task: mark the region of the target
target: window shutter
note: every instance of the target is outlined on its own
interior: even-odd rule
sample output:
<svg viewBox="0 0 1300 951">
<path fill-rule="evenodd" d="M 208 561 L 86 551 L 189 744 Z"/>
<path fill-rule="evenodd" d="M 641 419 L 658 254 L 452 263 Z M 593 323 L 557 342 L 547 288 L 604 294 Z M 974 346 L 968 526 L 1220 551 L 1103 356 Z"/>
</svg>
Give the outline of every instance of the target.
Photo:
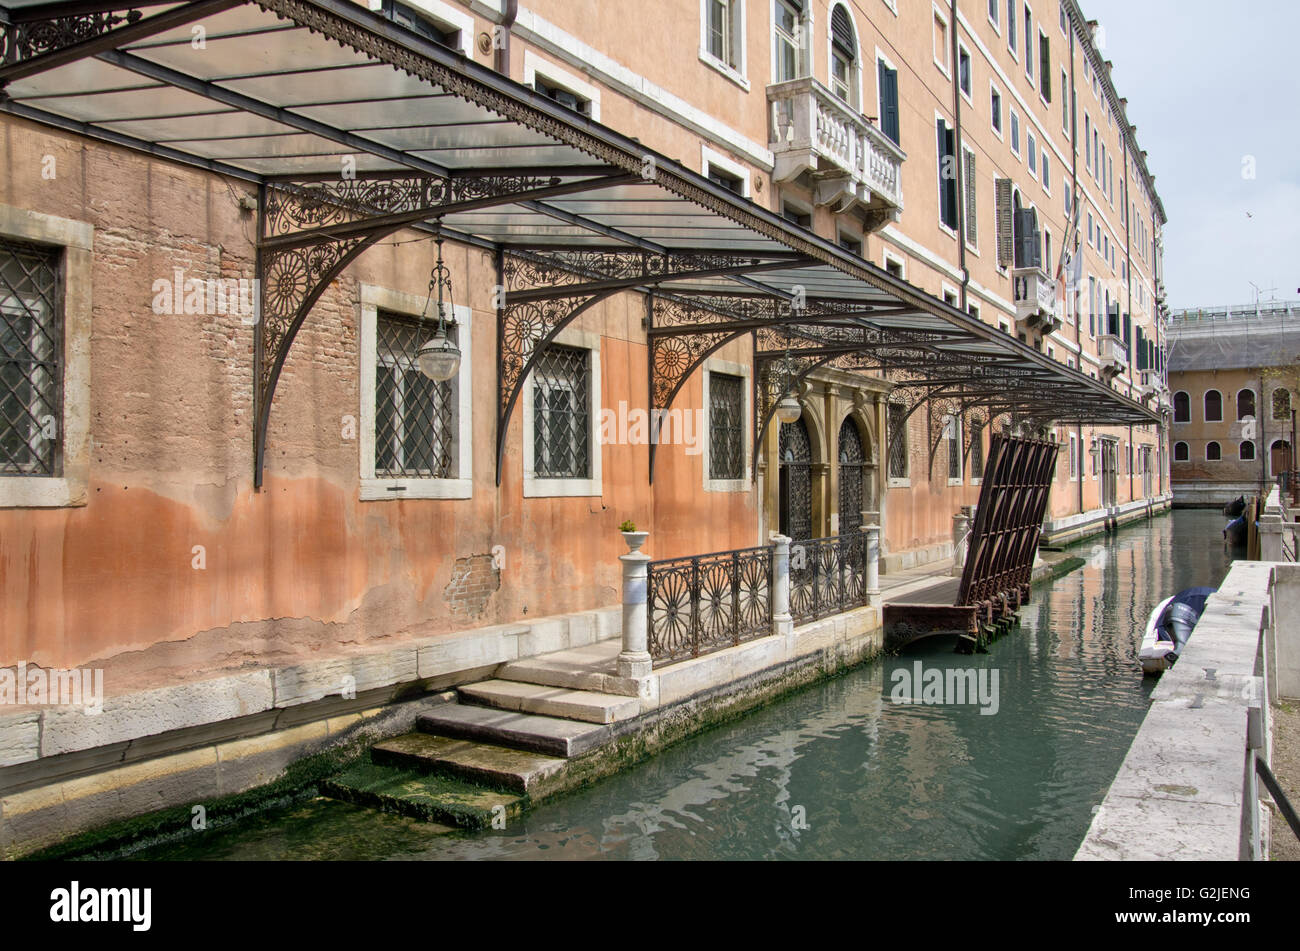
<svg viewBox="0 0 1300 951">
<path fill-rule="evenodd" d="M 977 186 L 976 186 L 975 153 L 967 151 L 964 155 L 965 229 L 967 242 L 974 247 L 978 247 L 978 235 L 976 205 Z"/>
<path fill-rule="evenodd" d="M 896 144 L 900 144 L 899 111 L 897 71 L 889 68 L 882 61 L 878 63 L 881 110 L 881 130 Z"/>
<path fill-rule="evenodd" d="M 1040 35 L 1040 79 L 1042 94 L 1047 102 L 1051 103 L 1051 80 L 1050 57 L 1050 39 L 1045 35 Z"/>
<path fill-rule="evenodd" d="M 832 39 L 835 46 L 839 47 L 843 55 L 850 62 L 854 62 L 856 58 L 856 42 L 851 21 L 843 5 L 837 5 L 832 15 L 831 25 Z"/>
<path fill-rule="evenodd" d="M 997 239 L 997 264 L 1004 267 L 1012 265 L 1014 254 L 1012 208 L 1012 181 L 1006 178 L 996 178 L 995 183 L 995 204 Z"/>
</svg>

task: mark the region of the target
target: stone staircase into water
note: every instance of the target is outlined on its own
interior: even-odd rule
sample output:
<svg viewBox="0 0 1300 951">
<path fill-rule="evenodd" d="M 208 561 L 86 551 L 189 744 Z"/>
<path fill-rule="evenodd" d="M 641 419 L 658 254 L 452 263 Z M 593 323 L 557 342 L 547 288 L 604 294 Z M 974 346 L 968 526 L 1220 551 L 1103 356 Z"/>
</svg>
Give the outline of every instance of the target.
<svg viewBox="0 0 1300 951">
<path fill-rule="evenodd" d="M 560 789 L 570 762 L 614 740 L 616 725 L 639 716 L 643 709 L 633 683 L 617 676 L 614 665 L 622 643 L 616 638 L 501 665 L 495 678 L 459 687 L 455 699 L 418 718 L 418 731 L 377 743 L 366 760 L 324 782 L 322 792 L 332 798 L 463 828 L 484 828 L 521 814 L 530 801 Z"/>
</svg>

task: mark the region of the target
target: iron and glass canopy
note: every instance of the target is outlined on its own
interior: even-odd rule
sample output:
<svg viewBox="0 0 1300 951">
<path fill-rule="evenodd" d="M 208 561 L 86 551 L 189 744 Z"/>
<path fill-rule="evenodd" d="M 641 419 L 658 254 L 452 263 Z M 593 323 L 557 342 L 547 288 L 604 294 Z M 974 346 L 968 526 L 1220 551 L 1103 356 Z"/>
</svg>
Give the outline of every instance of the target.
<svg viewBox="0 0 1300 951">
<path fill-rule="evenodd" d="M 537 354 L 575 317 L 619 292 L 642 291 L 646 304 L 651 408 L 668 408 L 690 373 L 716 348 L 746 335 L 754 341 L 759 433 L 788 380 L 783 357 L 788 345 L 799 380 L 820 366 L 871 372 L 894 382 L 914 407 L 946 400 L 956 410 L 1044 421 L 1140 425 L 1159 422 L 1154 412 L 665 157 L 349 0 L 200 0 L 127 4 L 88 0 L 1 3 L 0 108 L 13 115 L 245 181 L 257 187 L 260 302 L 254 357 L 256 483 L 260 486 L 274 390 L 296 334 L 329 282 L 370 246 L 409 227 L 491 252 L 504 293 L 498 308 L 498 483 L 509 419 Z"/>
</svg>

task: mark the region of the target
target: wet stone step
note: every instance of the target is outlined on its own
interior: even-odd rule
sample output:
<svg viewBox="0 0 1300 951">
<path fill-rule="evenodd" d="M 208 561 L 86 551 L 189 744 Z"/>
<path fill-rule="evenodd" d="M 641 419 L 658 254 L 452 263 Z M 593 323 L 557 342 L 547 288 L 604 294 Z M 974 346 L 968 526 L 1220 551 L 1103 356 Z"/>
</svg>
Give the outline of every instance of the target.
<svg viewBox="0 0 1300 951">
<path fill-rule="evenodd" d="M 535 794 L 564 768 L 566 759 L 493 745 L 417 732 L 393 738 L 376 744 L 371 751 L 372 761 L 378 764 L 452 776 L 469 782 L 522 794 Z"/>
<path fill-rule="evenodd" d="M 471 702 L 502 709 L 600 724 L 607 724 L 633 718 L 640 713 L 640 702 L 637 698 L 597 692 L 506 680 L 490 680 L 459 687 L 460 695 Z"/>
<path fill-rule="evenodd" d="M 522 814 L 525 803 L 524 797 L 471 784 L 458 779 L 372 763 L 361 763 L 323 782 L 320 789 L 326 796 L 359 805 L 467 829 L 490 828 L 494 818 L 501 817 L 508 821 Z"/>
<path fill-rule="evenodd" d="M 610 740 L 613 734 L 609 726 L 559 718 L 507 711 L 481 706 L 462 704 L 448 704 L 439 708 L 437 712 L 420 716 L 418 720 L 419 731 L 434 735 L 474 741 L 563 758 L 576 756 L 602 745 Z"/>
</svg>

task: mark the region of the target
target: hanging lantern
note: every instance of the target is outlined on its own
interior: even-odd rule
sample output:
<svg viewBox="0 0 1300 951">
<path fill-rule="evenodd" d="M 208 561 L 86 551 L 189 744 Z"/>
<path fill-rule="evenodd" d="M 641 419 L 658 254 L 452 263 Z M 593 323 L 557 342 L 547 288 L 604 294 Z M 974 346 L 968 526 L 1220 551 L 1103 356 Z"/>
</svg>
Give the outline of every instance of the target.
<svg viewBox="0 0 1300 951">
<path fill-rule="evenodd" d="M 455 377 L 459 369 L 461 358 L 461 352 L 455 343 L 447 336 L 447 315 L 452 314 L 454 324 L 454 306 L 452 300 L 452 287 L 449 270 L 445 265 L 442 254 L 443 239 L 439 237 L 436 241 L 438 251 L 436 263 L 431 273 L 429 293 L 424 310 L 426 314 L 435 291 L 437 295 L 438 324 L 433 337 L 419 348 L 417 358 L 419 369 L 429 379 L 441 382 Z M 420 320 L 423 326 L 424 317 L 423 313 Z"/>
<path fill-rule="evenodd" d="M 787 392 L 778 403 L 775 410 L 778 420 L 782 423 L 788 424 L 796 421 L 802 416 L 802 408 L 792 392 Z"/>
</svg>

